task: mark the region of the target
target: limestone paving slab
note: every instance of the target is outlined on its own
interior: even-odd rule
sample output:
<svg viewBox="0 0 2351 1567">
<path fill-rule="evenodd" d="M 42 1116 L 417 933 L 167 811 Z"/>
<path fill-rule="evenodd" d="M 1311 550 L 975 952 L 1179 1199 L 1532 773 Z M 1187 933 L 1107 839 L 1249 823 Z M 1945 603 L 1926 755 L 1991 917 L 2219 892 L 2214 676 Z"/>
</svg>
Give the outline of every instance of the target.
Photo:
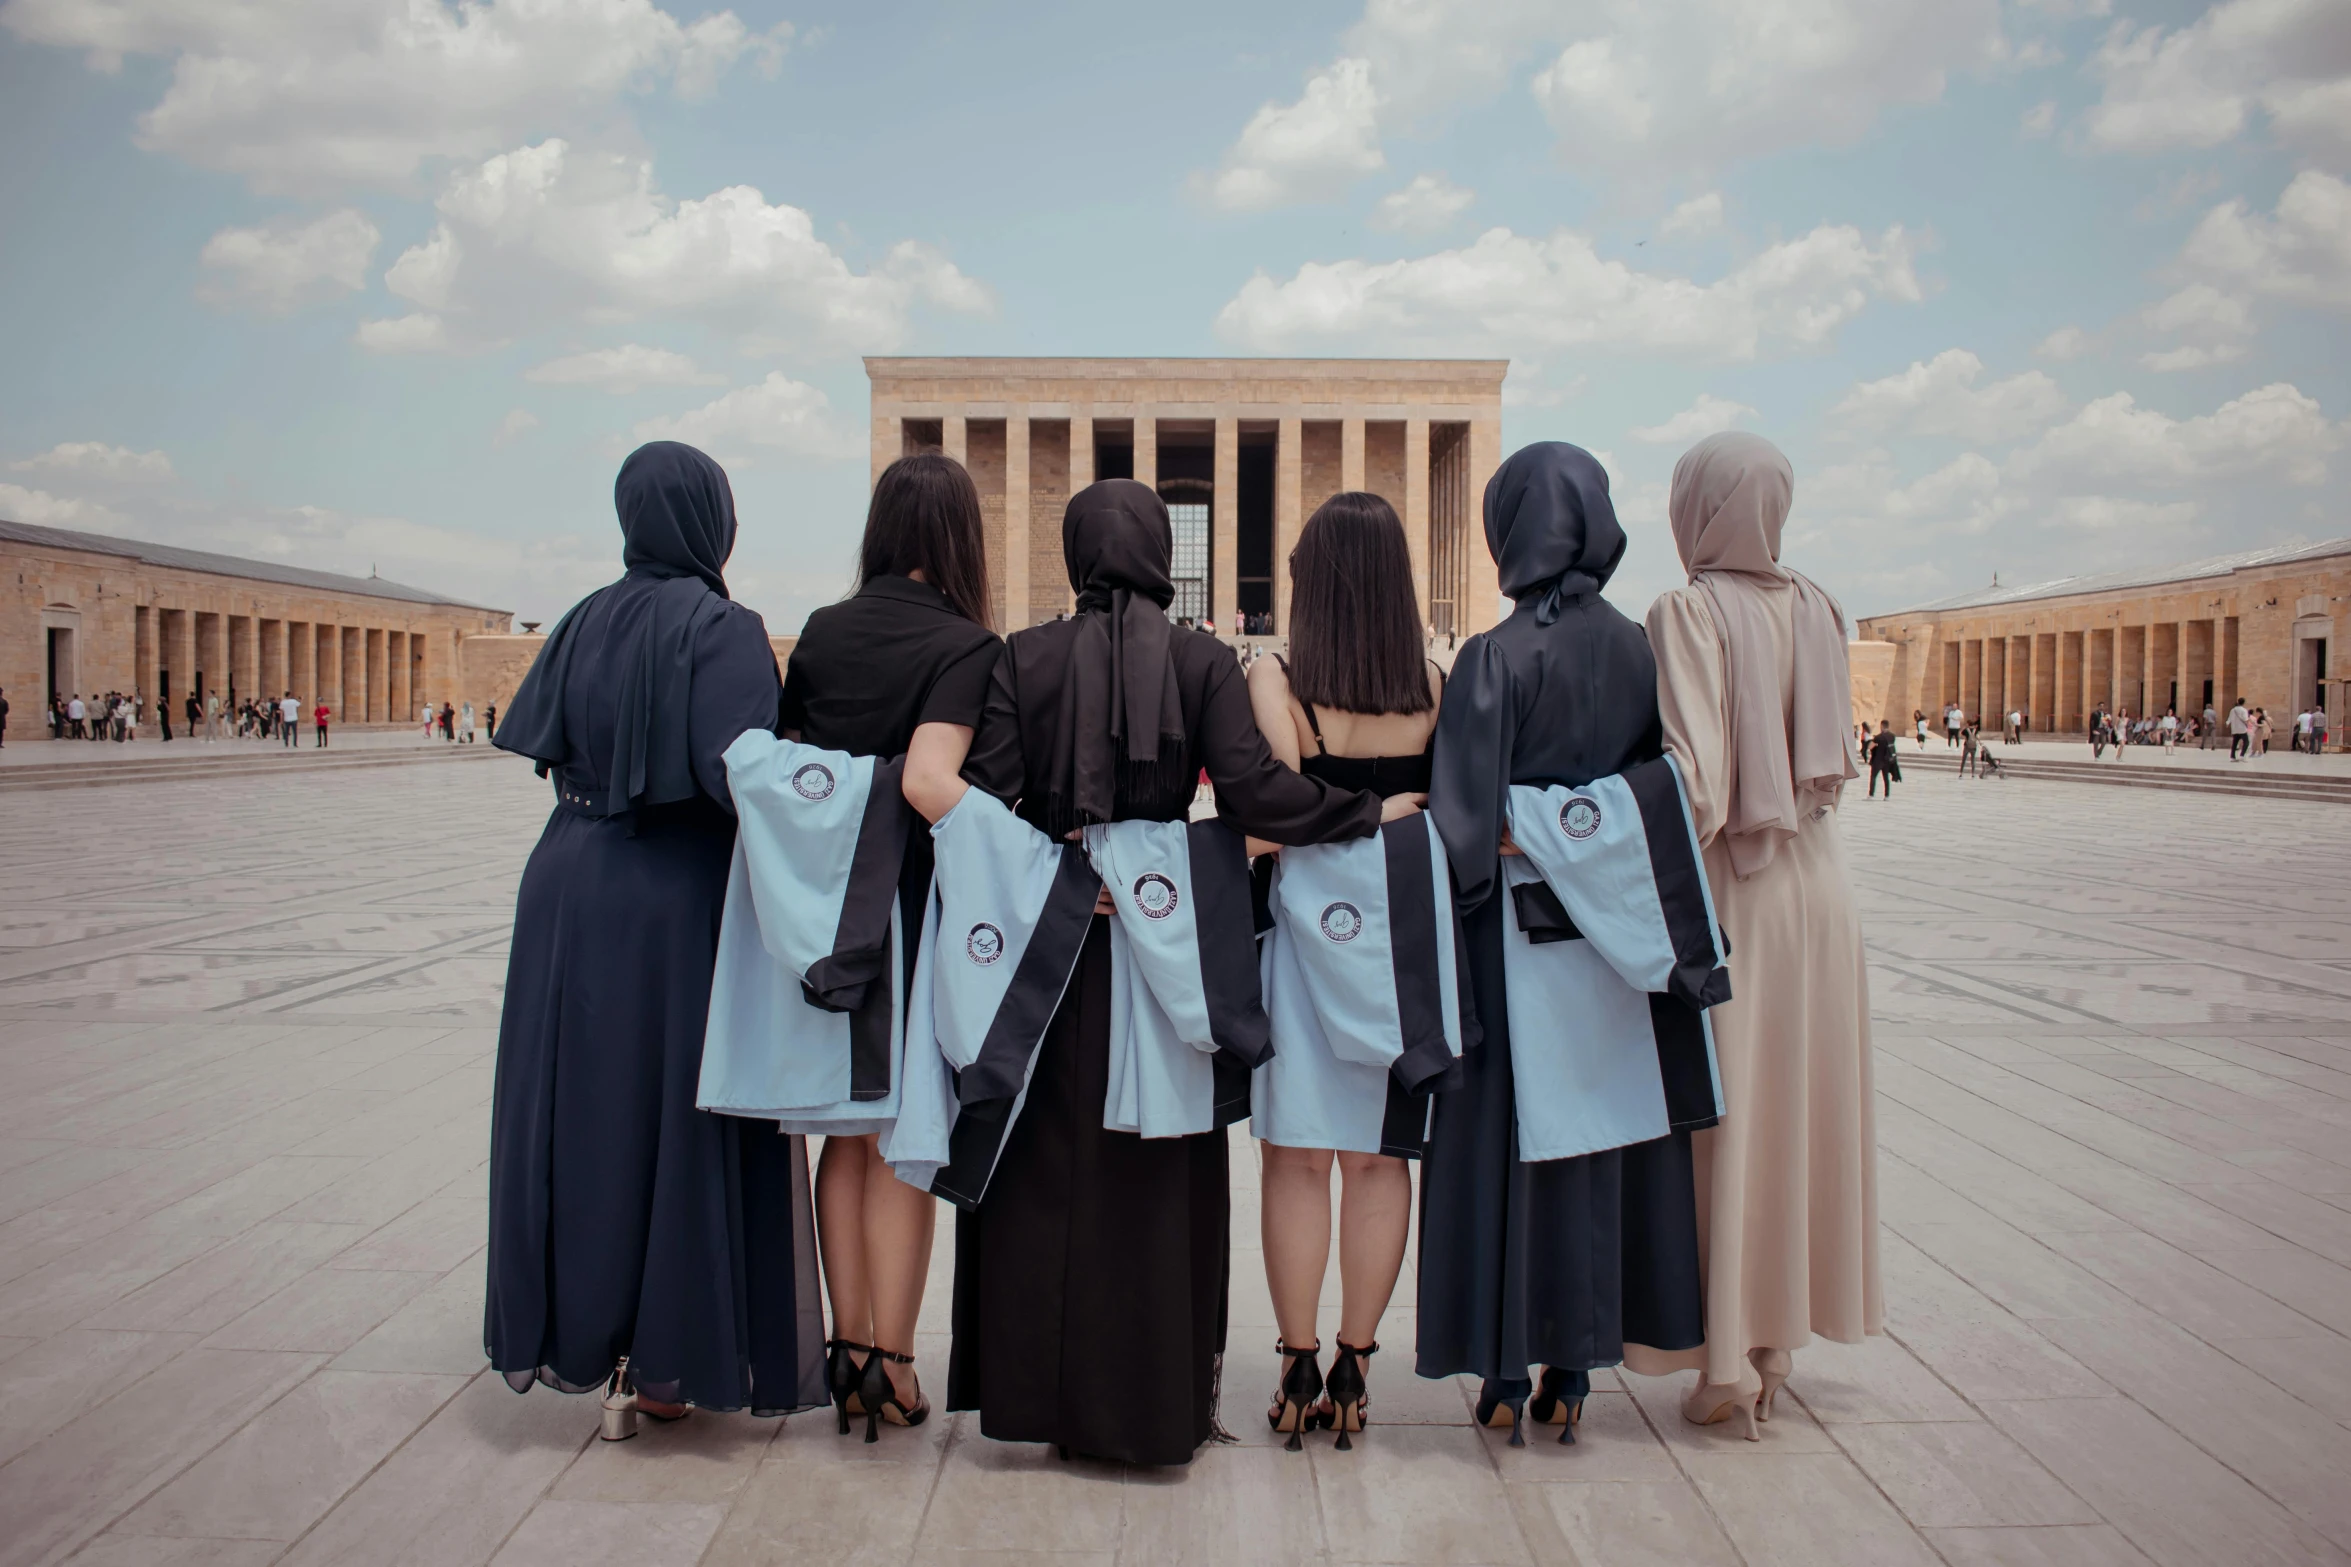
<svg viewBox="0 0 2351 1567">
<path fill-rule="evenodd" d="M 2351 903 L 2309 870 L 2351 861 L 2351 823 L 2326 804 L 1960 778 L 1916 768 L 1892 802 L 1853 798 L 1844 810 L 1875 988 L 1888 1336 L 1859 1346 L 1811 1345 L 1760 1443 L 1679 1421 L 1680 1383 L 1599 1371 L 1577 1445 L 1542 1427 L 1524 1449 L 1470 1423 L 1472 1384 L 1411 1378 L 1411 1268 L 1381 1325 L 1371 1428 L 1351 1452 L 1283 1453 L 1259 1417 L 1276 1368 L 1258 1238 L 1256 1156 L 1235 1129 L 1233 1293 L 1222 1419 L 1238 1439 L 1173 1472 L 1130 1471 L 983 1439 L 972 1415 L 843 1441 L 825 1411 L 778 1422 L 709 1415 L 617 1445 L 596 1443 L 593 1401 L 511 1392 L 484 1368 L 480 1341 L 487 1109 L 513 889 L 548 806 L 527 768 L 489 763 L 119 784 L 12 795 L 0 827 L 0 1359 L 0 1561 L 136 1564 L 652 1562 L 1696 1562 L 2194 1563 L 2351 1561 L 2351 1520 L 2337 1500 L 2351 1442 Z M 934 1396 L 943 1391 L 954 1231 L 942 1222 L 916 1345 Z M 89 823 L 170 808 L 168 843 L 88 831 Z"/>
</svg>

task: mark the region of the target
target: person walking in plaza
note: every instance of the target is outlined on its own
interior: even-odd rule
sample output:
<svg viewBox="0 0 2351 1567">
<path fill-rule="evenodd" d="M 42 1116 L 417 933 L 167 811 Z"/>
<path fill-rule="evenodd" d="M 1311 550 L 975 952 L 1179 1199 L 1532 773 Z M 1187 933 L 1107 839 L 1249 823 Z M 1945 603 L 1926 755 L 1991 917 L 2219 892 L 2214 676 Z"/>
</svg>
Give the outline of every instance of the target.
<svg viewBox="0 0 2351 1567">
<path fill-rule="evenodd" d="M 0 688 L 0 748 L 4 748 L 9 706 L 5 693 L 5 688 Z"/>
<path fill-rule="evenodd" d="M 66 705 L 67 737 L 73 739 L 81 739 L 85 737 L 86 706 L 81 696 L 75 692 Z"/>
<path fill-rule="evenodd" d="M 186 737 L 192 739 L 196 738 L 202 723 L 203 709 L 199 692 L 192 686 L 183 701 L 183 713 Z"/>
<path fill-rule="evenodd" d="M 1539 442 L 1506 458 L 1484 492 L 1484 531 L 1511 614 L 1464 644 L 1448 681 L 1436 741 L 1429 810 L 1452 867 L 1464 935 L 1462 951 L 1483 1039 L 1461 1059 L 1462 1085 L 1438 1095 L 1421 1173 L 1416 1368 L 1423 1377 L 1478 1375 L 1480 1423 L 1574 1422 L 1592 1370 L 1629 1358 L 1636 1343 L 1665 1354 L 1694 1352 L 1703 1342 L 1700 1235 L 1689 1134 L 1679 1133 L 1571 1158 L 1521 1159 L 1522 1108 L 1513 1054 L 1559 1023 L 1508 1011 L 1504 944 L 1516 938 L 1503 864 L 1510 785 L 1581 786 L 1661 755 L 1656 663 L 1640 628 L 1601 596 L 1627 549 L 1604 469 L 1590 453 L 1562 442 Z"/>
<path fill-rule="evenodd" d="M 484 714 L 486 740 L 494 746 L 498 722 L 498 709 L 495 703 L 491 703 L 486 706 Z"/>
<path fill-rule="evenodd" d="M 2311 712 L 2306 706 L 2297 713 L 2289 740 L 2290 750 L 2299 753 L 2307 751 L 2311 728 Z"/>
<path fill-rule="evenodd" d="M 2180 721 L 2175 711 L 2168 709 L 2158 724 L 2159 739 L 2163 750 L 2168 757 L 2174 751 L 2179 735 Z"/>
<path fill-rule="evenodd" d="M 315 726 L 315 737 L 314 748 L 327 748 L 329 741 L 329 724 L 332 710 L 322 697 L 312 710 Z"/>
<path fill-rule="evenodd" d="M 1959 748 L 1961 734 L 1966 726 L 1966 715 L 1958 703 L 1954 702 L 1947 706 L 1944 716 L 1944 722 L 1947 739 L 1947 748 Z"/>
<path fill-rule="evenodd" d="M 2230 736 L 2230 761 L 2234 762 L 2246 756 L 2250 749 L 2252 730 L 2252 718 L 2241 695 L 2234 702 L 2227 717 L 2227 725 Z"/>
<path fill-rule="evenodd" d="M 1696 1133 L 1698 1198 L 1707 1240 L 1706 1341 L 1702 1350 L 1667 1355 L 1628 1345 L 1627 1366 L 1645 1374 L 1692 1366 L 1701 1374 L 1684 1405 L 1684 1417 L 1701 1422 L 1742 1406 L 1766 1420 L 1796 1351 L 1815 1334 L 1845 1343 L 1882 1331 L 1870 1021 L 1866 968 L 1838 811 L 1842 788 L 1857 772 L 1842 730 L 1850 699 L 1843 611 L 1779 556 L 1793 493 L 1792 467 L 1775 446 L 1752 434 L 1730 432 L 1703 440 L 1677 463 L 1667 509 L 1691 586 L 1664 594 L 1649 614 L 1666 745 L 1681 765 L 1732 963 L 1734 998 L 1710 1012 L 1726 1111 L 1718 1128 Z"/>
<path fill-rule="evenodd" d="M 1289 562 L 1292 585 L 1288 658 L 1265 657 L 1249 670 L 1248 688 L 1258 727 L 1280 764 L 1337 788 L 1425 799 L 1444 676 L 1424 654 L 1405 530 L 1387 500 L 1365 492 L 1342 492 L 1320 505 L 1301 531 Z M 1283 1360 L 1268 1419 L 1277 1431 L 1298 1432 L 1319 1418 L 1345 1435 L 1362 1429 L 1369 1413 L 1365 1368 L 1403 1263 L 1411 1218 L 1412 1182 L 1405 1156 L 1378 1145 L 1335 1150 L 1301 1138 L 1271 1101 L 1253 1119 L 1261 1160 L 1261 1246 Z M 1335 1162 L 1343 1185 L 1338 1227 L 1341 1303 L 1327 1397 L 1321 1398 L 1319 1306 L 1332 1236 L 1331 1176 Z M 1275 1062 L 1258 1072 L 1315 1075 L 1288 1081 L 1327 1081 L 1347 1071 L 1322 1035 L 1286 1038 L 1276 1025 Z M 1377 1078 L 1384 1100 L 1413 1102 L 1384 1070 L 1354 1068 Z"/>
<path fill-rule="evenodd" d="M 438 716 L 438 726 L 445 743 L 453 743 L 455 738 L 455 707 L 445 699 Z"/>
<path fill-rule="evenodd" d="M 460 744 L 470 744 L 474 742 L 475 728 L 475 715 L 470 699 L 463 703 L 458 716 L 458 739 Z"/>
<path fill-rule="evenodd" d="M 996 1440 L 1054 1443 L 1073 1453 L 1134 1464 L 1181 1465 L 1217 1433 L 1217 1382 L 1228 1314 L 1229 1218 L 1228 1141 L 1224 1131 L 1149 1139 L 1104 1128 L 1113 1011 L 1110 913 L 1097 912 L 1036 1056 L 1023 1103 L 977 1210 L 958 1212 L 949 1409 L 977 1411 L 980 1434 Z M 1280 766 L 1256 729 L 1239 660 L 1215 638 L 1170 624 L 1172 533 L 1167 507 L 1148 485 L 1112 478 L 1081 489 L 1066 506 L 1062 542 L 1075 616 L 1014 631 L 998 664 L 963 777 L 1052 839 L 1097 822 L 1186 820 L 1205 769 L 1222 818 L 1236 830 L 1279 845 L 1369 837 L 1386 814 L 1376 794 L 1340 790 Z"/>
<path fill-rule="evenodd" d="M 279 705 L 279 729 L 282 747 L 291 748 L 297 746 L 301 704 L 288 689 L 284 694 Z"/>
<path fill-rule="evenodd" d="M 1918 745 L 1921 752 L 1928 748 L 1930 730 L 1927 717 L 1922 710 L 1914 710 L 1914 718 Z"/>
<path fill-rule="evenodd" d="M 991 630 L 981 500 L 966 469 L 952 458 L 933 454 L 902 457 L 886 468 L 874 488 L 859 553 L 857 588 L 849 598 L 811 613 L 791 653 L 783 688 L 781 725 L 785 737 L 856 756 L 905 757 L 902 792 L 927 822 L 939 821 L 966 792 L 961 778 L 1003 644 Z M 901 1425 L 920 1424 L 931 1409 L 915 1368 L 915 1332 L 931 1257 L 937 1202 L 927 1190 L 897 1179 L 880 1155 L 878 1134 L 826 1136 L 814 1183 L 817 1232 L 832 1320 L 827 1382 L 845 1431 L 852 1413 Z M 901 924 L 909 943 L 921 929 L 935 865 L 929 833 L 910 832 L 897 880 Z"/>
<path fill-rule="evenodd" d="M 2253 710 L 2252 729 L 2254 740 L 2254 754 L 2264 758 L 2269 753 L 2272 737 L 2272 725 L 2264 707 L 2258 706 Z"/>
<path fill-rule="evenodd" d="M 2101 759 L 2109 736 L 2109 720 L 2102 702 L 2094 705 L 2087 721 L 2087 734 L 2093 753 L 2093 760 Z"/>
<path fill-rule="evenodd" d="M 206 728 L 205 737 L 207 745 L 220 738 L 223 728 L 223 712 L 221 700 L 216 689 L 207 693 L 204 710 Z"/>
<path fill-rule="evenodd" d="M 1889 722 L 1881 722 L 1879 733 L 1871 739 L 1867 753 L 1870 769 L 1869 796 L 1876 797 L 1881 778 L 1885 787 L 1885 798 L 1890 802 L 1893 785 L 1900 780 L 1898 746 Z"/>
<path fill-rule="evenodd" d="M 516 908 L 493 1086 L 485 1344 L 491 1366 L 519 1393 L 539 1382 L 568 1393 L 603 1389 L 607 1439 L 633 1435 L 637 1416 L 678 1419 L 692 1406 L 772 1415 L 825 1402 L 824 1360 L 804 1141 L 766 1122 L 698 1110 L 697 1085 L 735 827 L 723 752 L 744 732 L 777 728 L 782 685 L 762 618 L 728 598 L 723 570 L 737 533 L 725 472 L 694 447 L 655 441 L 627 457 L 614 484 L 626 575 L 575 605 L 546 640 L 516 696 L 500 747 L 533 760 L 554 785 L 554 808 L 523 872 Z"/>
<path fill-rule="evenodd" d="M 2212 748 L 2219 725 L 2219 717 L 2212 703 L 2208 700 L 2201 715 L 2198 737 L 2200 750 L 2208 750 Z"/>
</svg>

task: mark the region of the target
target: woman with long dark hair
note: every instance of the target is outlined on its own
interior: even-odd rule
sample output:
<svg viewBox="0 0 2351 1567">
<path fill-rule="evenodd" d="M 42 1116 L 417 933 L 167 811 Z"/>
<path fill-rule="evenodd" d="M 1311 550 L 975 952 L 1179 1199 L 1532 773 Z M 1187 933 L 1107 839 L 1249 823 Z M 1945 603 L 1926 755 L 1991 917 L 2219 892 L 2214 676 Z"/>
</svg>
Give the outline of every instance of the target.
<svg viewBox="0 0 2351 1567">
<path fill-rule="evenodd" d="M 1229 1249 L 1228 1145 L 1223 1131 L 1153 1139 L 1104 1129 L 1112 1003 L 1110 912 L 1099 902 L 1075 969 L 1039 1048 L 1023 1106 L 978 1209 L 958 1215 L 950 1408 L 979 1410 L 981 1433 L 993 1439 L 1055 1443 L 1075 1453 L 1140 1464 L 1182 1464 L 1216 1432 L 1217 1372 L 1223 1348 Z M 1064 557 L 1078 607 L 1072 617 L 1011 633 L 963 776 L 1056 840 L 1094 822 L 1184 820 L 1205 769 L 1224 819 L 1243 832 L 1277 844 L 1302 844 L 1369 836 L 1384 816 L 1380 799 L 1301 776 L 1275 762 L 1253 720 L 1243 674 L 1232 650 L 1208 634 L 1170 625 L 1172 535 L 1167 509 L 1151 487 L 1113 479 L 1080 490 L 1064 513 Z"/>
<path fill-rule="evenodd" d="M 1678 1352 L 1702 1342 L 1703 1332 L 1690 1140 L 1687 1132 L 1581 1156 L 1528 1162 L 1521 1159 L 1512 1034 L 1565 1028 L 1562 1018 L 1510 1016 L 1504 971 L 1505 903 L 1502 868 L 1511 784 L 1582 786 L 1662 753 L 1655 666 L 1641 628 L 1599 595 L 1626 549 L 1603 467 L 1585 450 L 1547 441 L 1522 448 L 1499 467 L 1484 495 L 1484 534 L 1512 613 L 1465 643 L 1454 665 L 1438 730 L 1429 808 L 1453 868 L 1483 1043 L 1464 1054 L 1462 1086 L 1437 1098 L 1422 1174 L 1417 1343 L 1420 1376 L 1479 1375 L 1479 1420 L 1518 1428 L 1521 1414 L 1565 1424 L 1577 1418 L 1591 1369 L 1623 1360 L 1627 1341 Z"/>
<path fill-rule="evenodd" d="M 737 529 L 725 472 L 695 448 L 657 441 L 625 460 L 614 487 L 627 574 L 574 607 L 552 632 L 514 699 L 496 745 L 533 759 L 554 784 L 555 807 L 522 875 L 513 929 L 493 1099 L 485 1341 L 491 1365 L 520 1393 L 539 1381 L 570 1393 L 605 1388 L 605 1437 L 633 1435 L 638 1413 L 673 1420 L 694 1406 L 774 1415 L 824 1402 L 825 1382 L 804 1143 L 769 1124 L 705 1113 L 695 1103 L 720 924 L 736 829 L 723 753 L 745 731 L 775 729 L 782 690 L 762 618 L 728 599 L 723 572 Z"/>
<path fill-rule="evenodd" d="M 936 821 L 964 792 L 960 777 L 1002 645 L 992 631 L 979 496 L 965 468 L 943 455 L 901 457 L 884 470 L 871 497 L 853 596 L 811 614 L 792 653 L 784 685 L 782 727 L 788 737 L 859 756 L 906 757 L 903 790 L 926 820 Z M 930 1411 L 914 1371 L 913 1341 L 932 1245 L 935 1198 L 893 1176 L 870 1134 L 827 1136 L 815 1180 L 818 1231 L 834 1331 L 827 1377 L 843 1431 L 852 1413 L 901 1425 L 920 1424 Z M 900 989 L 912 978 L 914 934 L 920 930 L 933 867 L 931 838 L 910 832 L 898 889 L 907 944 Z"/>
<path fill-rule="evenodd" d="M 1283 765 L 1336 787 L 1425 801 L 1443 677 L 1425 657 L 1407 537 L 1390 503 L 1375 494 L 1345 491 L 1326 501 L 1305 524 L 1289 561 L 1292 586 L 1287 658 L 1261 658 L 1248 674 L 1252 707 L 1271 752 Z M 1369 1411 L 1363 1361 L 1378 1349 L 1376 1333 L 1401 1268 L 1410 1228 L 1412 1185 L 1405 1159 L 1419 1155 L 1418 1141 L 1348 1149 L 1290 1144 L 1280 1117 L 1267 1112 L 1253 1118 L 1260 1140 L 1262 1250 L 1280 1338 L 1283 1373 L 1268 1416 L 1275 1430 L 1293 1432 L 1316 1418 L 1346 1434 L 1361 1430 Z M 1335 1159 L 1343 1178 L 1339 1238 L 1342 1302 L 1326 1398 L 1319 1364 L 1318 1305 L 1332 1240 L 1331 1170 Z M 1324 1041 L 1288 1039 L 1275 1034 L 1275 1058 L 1260 1073 L 1346 1073 Z M 1385 1080 L 1391 1100 L 1403 1092 L 1378 1068 L 1352 1068 Z"/>
</svg>

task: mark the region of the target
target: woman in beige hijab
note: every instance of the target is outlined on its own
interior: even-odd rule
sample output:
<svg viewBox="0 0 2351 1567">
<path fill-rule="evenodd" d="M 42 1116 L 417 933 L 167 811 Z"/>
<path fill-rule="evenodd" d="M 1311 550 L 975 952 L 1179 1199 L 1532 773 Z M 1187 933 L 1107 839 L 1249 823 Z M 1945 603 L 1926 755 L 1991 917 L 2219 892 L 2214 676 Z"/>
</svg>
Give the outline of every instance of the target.
<svg viewBox="0 0 2351 1567">
<path fill-rule="evenodd" d="M 1796 1350 L 1816 1334 L 1845 1343 L 1882 1330 L 1868 998 L 1864 959 L 1836 807 L 1845 780 L 1855 777 L 1844 617 L 1834 600 L 1778 559 L 1794 484 L 1788 459 L 1763 438 L 1733 431 L 1703 440 L 1676 464 L 1669 505 L 1672 530 L 1691 585 L 1663 594 L 1647 616 L 1666 744 L 1681 764 L 1719 916 L 1729 936 L 1734 1000 L 1711 1011 L 1726 1109 L 1720 1127 L 1694 1136 L 1708 1340 L 1702 1348 L 1673 1354 L 1628 1345 L 1627 1366 L 1645 1374 L 1700 1369 L 1683 1414 L 1696 1423 L 1767 1420 Z"/>
</svg>

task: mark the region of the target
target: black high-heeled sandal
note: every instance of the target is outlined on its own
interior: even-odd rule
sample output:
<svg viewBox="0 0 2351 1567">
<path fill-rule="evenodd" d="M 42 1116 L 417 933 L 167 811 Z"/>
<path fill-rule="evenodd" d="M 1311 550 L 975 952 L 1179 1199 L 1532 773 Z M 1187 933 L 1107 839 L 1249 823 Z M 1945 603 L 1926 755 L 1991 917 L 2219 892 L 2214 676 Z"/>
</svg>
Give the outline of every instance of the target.
<svg viewBox="0 0 2351 1567">
<path fill-rule="evenodd" d="M 1559 1442 L 1568 1446 L 1576 1444 L 1575 1426 L 1579 1423 L 1590 1385 L 1588 1371 L 1544 1367 L 1538 1388 L 1527 1404 L 1526 1414 L 1539 1423 L 1558 1423 L 1563 1426 Z"/>
<path fill-rule="evenodd" d="M 1366 1379 L 1361 1362 L 1379 1350 L 1377 1342 L 1361 1347 L 1351 1346 L 1341 1339 L 1337 1341 L 1337 1354 L 1326 1383 L 1327 1407 L 1323 1415 L 1323 1425 L 1337 1430 L 1336 1451 L 1351 1451 L 1351 1433 L 1362 1431 L 1368 1423 Z"/>
<path fill-rule="evenodd" d="M 1298 1350 L 1277 1339 L 1277 1352 L 1292 1357 L 1283 1374 L 1275 1400 L 1268 1413 L 1269 1427 L 1276 1433 L 1288 1433 L 1285 1451 L 1302 1451 L 1302 1434 L 1322 1423 L 1316 1406 L 1325 1388 L 1318 1361 L 1319 1343 Z"/>
<path fill-rule="evenodd" d="M 1508 1410 L 1510 1435 L 1508 1445 L 1515 1447 L 1525 1446 L 1522 1428 L 1524 1409 L 1528 1395 L 1522 1383 L 1516 1392 L 1504 1392 L 1505 1382 L 1487 1378 L 1482 1384 L 1475 1410 L 1475 1418 L 1478 1424 L 1499 1429 L 1502 1423 L 1496 1416 L 1503 1410 Z"/>
<path fill-rule="evenodd" d="M 932 1409 L 929 1402 L 918 1390 L 914 1404 L 910 1406 L 899 1397 L 887 1369 L 888 1364 L 914 1365 L 916 1357 L 910 1354 L 901 1354 L 876 1346 L 864 1367 L 858 1395 L 867 1417 L 866 1443 L 878 1442 L 878 1426 L 883 1419 L 902 1427 L 920 1426 Z"/>
<path fill-rule="evenodd" d="M 866 1365 L 855 1361 L 853 1352 L 861 1352 L 870 1358 L 874 1352 L 872 1346 L 841 1339 L 827 1341 L 828 1360 L 827 1377 L 831 1398 L 837 1409 L 837 1429 L 839 1434 L 849 1434 L 851 1415 L 865 1413 L 858 1396 Z"/>
</svg>

